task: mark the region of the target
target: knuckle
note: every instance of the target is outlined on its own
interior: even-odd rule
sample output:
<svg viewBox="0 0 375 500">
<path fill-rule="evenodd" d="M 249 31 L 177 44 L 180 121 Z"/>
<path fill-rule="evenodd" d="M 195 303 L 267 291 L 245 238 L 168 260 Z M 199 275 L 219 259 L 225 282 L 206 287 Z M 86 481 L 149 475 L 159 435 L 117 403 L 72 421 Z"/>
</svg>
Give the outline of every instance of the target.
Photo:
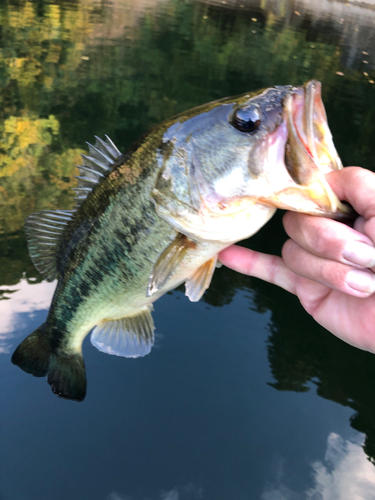
<svg viewBox="0 0 375 500">
<path fill-rule="evenodd" d="M 293 260 L 293 258 L 298 247 L 298 246 L 293 240 L 289 239 L 284 244 L 282 248 L 282 256 L 284 260 L 288 263 L 291 260 Z"/>
<path fill-rule="evenodd" d="M 352 170 L 352 174 L 355 181 L 361 185 L 375 185 L 375 174 L 372 172 L 366 169 L 358 167 L 354 167 Z"/>
<path fill-rule="evenodd" d="M 296 226 L 298 223 L 297 219 L 296 221 L 296 216 L 297 214 L 293 212 L 286 212 L 283 218 L 283 225 L 285 230 L 290 238 L 295 231 Z"/>
<path fill-rule="evenodd" d="M 361 232 L 367 236 L 374 245 L 375 243 L 375 218 L 371 218 L 370 220 L 364 222 L 363 226 L 362 227 L 363 231 L 359 231 Z"/>
<path fill-rule="evenodd" d="M 327 257 L 332 257 L 332 254 L 336 249 L 332 242 L 332 238 L 328 235 L 332 234 L 320 225 L 320 221 L 318 221 L 314 229 L 315 229 L 310 235 L 309 239 L 309 243 L 314 253 L 320 256 Z"/>
<path fill-rule="evenodd" d="M 346 289 L 345 282 L 345 278 L 346 274 L 341 264 L 334 263 L 333 261 L 327 261 L 322 265 L 321 270 L 321 274 L 323 282 L 340 289 Z"/>
<path fill-rule="evenodd" d="M 369 197 L 373 203 L 373 199 L 372 193 L 375 189 L 375 174 L 369 170 L 359 167 L 355 167 L 350 177 L 350 186 L 358 193 L 362 193 L 367 200 Z M 371 205 L 373 206 L 372 202 Z M 373 212 L 373 210 L 370 211 Z"/>
</svg>

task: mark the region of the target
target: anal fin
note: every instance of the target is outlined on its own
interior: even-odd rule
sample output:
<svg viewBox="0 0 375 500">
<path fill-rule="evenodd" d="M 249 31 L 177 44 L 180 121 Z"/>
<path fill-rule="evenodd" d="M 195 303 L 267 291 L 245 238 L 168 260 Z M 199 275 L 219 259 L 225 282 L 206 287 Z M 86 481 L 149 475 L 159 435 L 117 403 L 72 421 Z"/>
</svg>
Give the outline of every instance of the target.
<svg viewBox="0 0 375 500">
<path fill-rule="evenodd" d="M 216 266 L 217 260 L 217 256 L 215 256 L 197 269 L 194 273 L 185 283 L 186 292 L 185 293 L 188 298 L 193 302 L 199 301 L 202 296 L 209 286 Z"/>
<path fill-rule="evenodd" d="M 161 254 L 155 264 L 149 279 L 147 294 L 149 297 L 159 290 L 162 289 L 172 275 L 185 256 L 188 249 L 195 248 L 196 244 L 180 232 L 175 239 Z"/>
<path fill-rule="evenodd" d="M 131 358 L 143 357 L 149 353 L 154 343 L 154 324 L 151 313 L 153 306 L 149 306 L 135 315 L 111 321 L 104 321 L 95 327 L 91 335 L 91 342 L 99 351 L 114 355 Z"/>
</svg>

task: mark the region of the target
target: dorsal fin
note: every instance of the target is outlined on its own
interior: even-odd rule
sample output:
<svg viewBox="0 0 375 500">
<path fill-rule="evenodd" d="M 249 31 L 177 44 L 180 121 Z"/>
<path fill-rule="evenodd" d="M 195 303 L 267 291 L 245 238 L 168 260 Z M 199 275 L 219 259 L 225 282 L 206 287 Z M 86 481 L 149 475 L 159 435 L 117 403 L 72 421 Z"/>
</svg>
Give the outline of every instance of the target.
<svg viewBox="0 0 375 500">
<path fill-rule="evenodd" d="M 78 207 L 83 202 L 97 183 L 111 171 L 113 166 L 122 156 L 120 152 L 111 139 L 106 135 L 106 141 L 104 141 L 95 135 L 96 142 L 94 146 L 88 143 L 89 151 L 89 155 L 82 155 L 82 165 L 77 165 L 80 175 L 75 177 L 78 179 L 78 187 L 73 189 L 76 193 L 76 199 Z"/>
<path fill-rule="evenodd" d="M 25 229 L 29 253 L 35 268 L 49 281 L 53 281 L 57 275 L 57 271 L 56 256 L 60 241 L 60 237 L 68 223 L 73 217 L 74 211 L 58 210 L 56 211 L 44 211 L 30 215 L 25 222 Z"/>
<path fill-rule="evenodd" d="M 25 228 L 30 256 L 36 269 L 49 281 L 53 281 L 57 275 L 57 271 L 56 256 L 60 241 L 60 237 L 66 225 L 72 218 L 75 211 L 58 210 L 56 211 L 43 211 L 32 215 L 28 217 L 25 223 Z M 77 166 L 80 172 L 80 176 L 77 176 L 78 182 L 77 188 L 75 188 L 78 207 L 95 186 L 103 178 L 111 171 L 113 166 L 122 156 L 118 149 L 107 135 L 105 141 L 95 136 L 96 141 L 94 146 L 88 143 L 89 149 L 89 156 L 82 155 L 82 166 Z"/>
</svg>

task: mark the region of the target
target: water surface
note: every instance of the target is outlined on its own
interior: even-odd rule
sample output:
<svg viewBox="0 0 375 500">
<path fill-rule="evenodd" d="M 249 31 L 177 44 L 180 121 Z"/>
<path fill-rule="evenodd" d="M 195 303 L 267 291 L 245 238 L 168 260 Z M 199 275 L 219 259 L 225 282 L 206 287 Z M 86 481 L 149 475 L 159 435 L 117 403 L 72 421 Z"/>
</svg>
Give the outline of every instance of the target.
<svg viewBox="0 0 375 500">
<path fill-rule="evenodd" d="M 180 111 L 212 100 L 272 85 L 299 84 L 314 77 L 323 83 L 323 97 L 335 143 L 345 165 L 359 165 L 375 171 L 374 139 L 375 135 L 375 11 L 373 2 L 349 3 L 326 1 L 249 1 L 129 1 L 100 2 L 78 1 L 1 2 L 0 7 L 0 371 L 0 500 L 228 500 L 374 499 L 375 495 L 375 397 L 371 382 L 375 376 L 374 356 L 349 347 L 321 328 L 303 311 L 296 298 L 275 287 L 222 268 L 216 271 L 211 287 L 199 304 L 190 303 L 179 289 L 163 297 L 155 305 L 156 345 L 151 354 L 143 359 L 128 360 L 98 353 L 87 340 L 83 345 L 88 377 L 88 395 L 82 404 L 56 399 L 45 381 L 31 377 L 9 363 L 15 346 L 45 320 L 55 284 L 45 282 L 34 268 L 27 254 L 23 223 L 28 214 L 45 209 L 72 209 L 75 166 L 92 136 L 108 134 L 123 152 L 154 124 Z M 267 252 L 279 253 L 285 237 L 279 214 L 245 245 Z"/>
</svg>

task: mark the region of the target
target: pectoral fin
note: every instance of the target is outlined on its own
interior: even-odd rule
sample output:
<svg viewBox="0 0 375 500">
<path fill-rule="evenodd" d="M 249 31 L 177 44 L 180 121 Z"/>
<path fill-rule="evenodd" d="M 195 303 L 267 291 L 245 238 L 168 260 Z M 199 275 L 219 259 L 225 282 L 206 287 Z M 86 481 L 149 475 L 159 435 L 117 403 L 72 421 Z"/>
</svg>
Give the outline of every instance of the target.
<svg viewBox="0 0 375 500">
<path fill-rule="evenodd" d="M 179 264 L 181 263 L 186 253 L 189 248 L 194 248 L 196 244 L 188 239 L 185 235 L 179 233 L 175 239 L 161 254 L 155 264 L 149 279 L 147 294 L 149 297 L 162 288 L 166 284 L 168 280 L 174 273 Z"/>
<path fill-rule="evenodd" d="M 185 282 L 186 291 L 185 293 L 188 298 L 193 302 L 199 301 L 202 296 L 209 286 L 216 266 L 217 260 L 217 255 L 197 269 L 193 275 Z"/>
<path fill-rule="evenodd" d="M 95 327 L 91 335 L 91 342 L 99 351 L 114 355 L 133 358 L 142 357 L 150 353 L 151 349 L 154 344 L 154 324 L 151 313 L 153 306 L 149 306 L 141 311 L 134 315 L 111 321 L 104 321 Z"/>
</svg>

